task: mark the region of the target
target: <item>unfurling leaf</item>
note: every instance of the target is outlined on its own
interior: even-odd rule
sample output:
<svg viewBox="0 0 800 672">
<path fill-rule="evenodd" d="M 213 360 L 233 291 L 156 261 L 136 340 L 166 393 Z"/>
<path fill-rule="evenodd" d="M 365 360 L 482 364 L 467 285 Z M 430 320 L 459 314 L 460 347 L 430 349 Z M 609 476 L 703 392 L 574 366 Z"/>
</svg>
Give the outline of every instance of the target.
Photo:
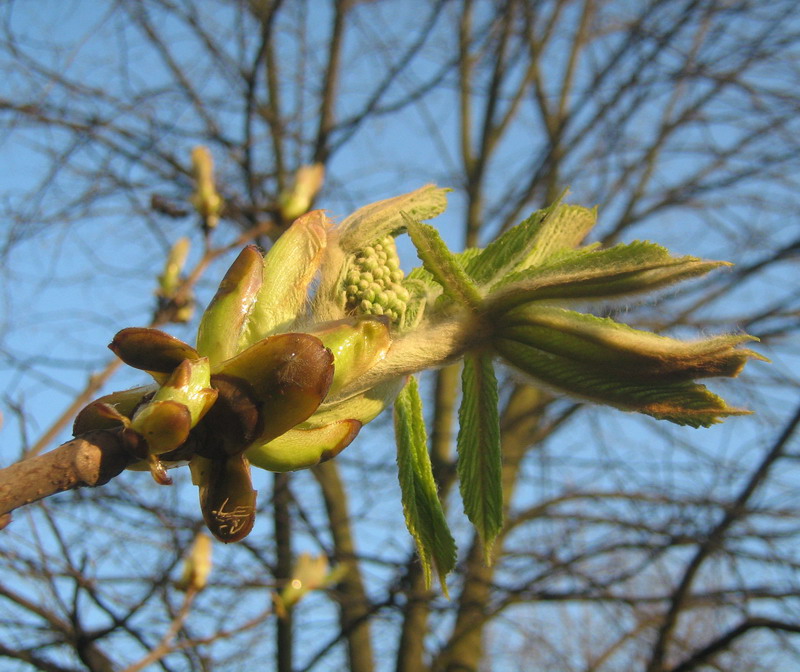
<svg viewBox="0 0 800 672">
<path fill-rule="evenodd" d="M 340 244 L 345 253 L 352 254 L 388 235 L 394 235 L 406 225 L 401 212 L 418 221 L 434 218 L 445 210 L 447 205 L 446 196 L 448 190 L 429 184 L 411 192 L 373 203 L 363 207 L 344 219 L 339 227 Z"/>
<path fill-rule="evenodd" d="M 623 371 L 627 378 L 645 381 L 658 381 L 667 382 L 719 376 L 735 377 L 740 372 L 748 359 L 761 357 L 752 351 L 735 347 L 758 339 L 747 335 L 725 335 L 694 341 L 683 341 L 635 329 L 607 318 L 601 318 L 560 308 L 534 305 L 513 310 L 500 317 L 498 331 L 505 338 L 517 341 L 612 373 Z"/>
<path fill-rule="evenodd" d="M 439 499 L 428 452 L 426 432 L 422 412 L 422 404 L 415 378 L 411 377 L 395 402 L 394 422 L 398 453 L 397 458 L 403 508 L 407 527 L 415 540 L 423 569 L 426 587 L 431 587 L 431 566 L 436 568 L 443 590 L 447 595 L 446 577 L 456 564 L 456 548 Z"/>
<path fill-rule="evenodd" d="M 417 221 L 403 213 L 403 217 L 408 233 L 425 268 L 443 288 L 445 293 L 452 299 L 462 306 L 473 309 L 477 308 L 481 302 L 480 292 L 453 254 L 449 250 L 434 227 Z"/>
<path fill-rule="evenodd" d="M 457 440 L 458 459 L 457 466 L 460 483 L 460 489 L 465 512 L 477 530 L 483 545 L 485 562 L 491 565 L 491 555 L 494 542 L 503 525 L 503 505 L 501 451 L 497 384 L 490 355 L 476 353 L 465 356 L 462 377 L 462 400 L 459 412 L 459 428 Z"/>
<path fill-rule="evenodd" d="M 596 220 L 596 210 L 574 205 L 567 205 L 557 202 L 546 209 L 537 211 L 527 219 L 507 231 L 477 254 L 471 255 L 465 262 L 465 270 L 479 286 L 492 286 L 509 274 L 540 265 L 556 253 L 575 248 L 592 228 Z"/>
<path fill-rule="evenodd" d="M 624 410 L 635 411 L 678 424 L 696 427 L 709 426 L 726 416 L 747 414 L 745 410 L 730 407 L 719 397 L 703 386 L 688 381 L 664 382 L 656 378 L 647 382 L 628 374 L 626 368 L 611 370 L 588 366 L 583 362 L 550 353 L 515 340 L 496 337 L 493 343 L 498 354 L 511 365 L 535 379 L 559 390 L 579 397 L 613 406 Z"/>
<path fill-rule="evenodd" d="M 590 249 L 577 250 L 560 255 L 548 263 L 508 275 L 496 285 L 486 304 L 489 312 L 496 313 L 534 301 L 591 300 L 619 298 L 657 290 L 682 280 L 703 275 L 718 267 L 728 265 L 724 262 L 702 260 L 695 257 L 672 257 L 665 248 L 645 241 L 636 241 L 629 244 L 620 244 L 604 250 Z"/>
<path fill-rule="evenodd" d="M 327 244 L 328 230 L 332 224 L 323 211 L 317 210 L 308 213 L 295 221 L 278 239 L 263 259 L 263 281 L 252 308 L 239 348 L 247 347 L 266 337 L 281 331 L 287 331 L 302 312 L 309 300 L 309 290 L 322 261 Z"/>
</svg>

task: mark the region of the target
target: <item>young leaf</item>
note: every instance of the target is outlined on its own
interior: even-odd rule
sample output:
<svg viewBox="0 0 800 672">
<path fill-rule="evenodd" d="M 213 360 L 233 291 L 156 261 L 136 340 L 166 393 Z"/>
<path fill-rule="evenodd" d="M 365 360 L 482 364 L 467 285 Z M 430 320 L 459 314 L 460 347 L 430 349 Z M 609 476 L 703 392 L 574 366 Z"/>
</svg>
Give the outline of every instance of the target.
<svg viewBox="0 0 800 672">
<path fill-rule="evenodd" d="M 672 257 L 664 247 L 645 241 L 635 241 L 629 244 L 620 244 L 604 250 L 595 250 L 563 256 L 551 264 L 529 268 L 510 275 L 493 287 L 486 303 L 492 312 L 504 311 L 528 302 L 546 300 L 576 300 L 613 298 L 656 290 L 679 281 L 704 274 L 727 263 L 703 260 L 695 257 Z"/>
<path fill-rule="evenodd" d="M 446 195 L 448 190 L 429 184 L 411 192 L 370 204 L 361 208 L 343 220 L 339 226 L 339 244 L 345 252 L 351 254 L 385 236 L 399 231 L 405 225 L 400 212 L 406 213 L 417 220 L 426 220 L 438 216 L 447 208 Z"/>
<path fill-rule="evenodd" d="M 315 210 L 300 217 L 281 235 L 263 259 L 263 278 L 238 345 L 238 350 L 251 346 L 267 336 L 287 330 L 309 300 L 308 291 L 322 262 L 327 244 L 328 230 L 332 224 L 323 211 Z"/>
<path fill-rule="evenodd" d="M 475 308 L 481 303 L 481 296 L 479 291 L 457 259 L 450 251 L 434 227 L 418 222 L 405 213 L 402 213 L 409 235 L 426 270 L 432 274 L 435 279 L 449 296 L 458 303 L 468 308 Z"/>
<path fill-rule="evenodd" d="M 447 595 L 446 576 L 455 566 L 456 548 L 439 499 L 428 453 L 426 432 L 422 412 L 422 404 L 415 378 L 411 377 L 395 402 L 394 411 L 394 422 L 398 453 L 397 457 L 403 509 L 407 526 L 415 540 L 423 568 L 426 588 L 431 584 L 431 564 L 435 567 L 440 579 L 443 590 Z"/>
<path fill-rule="evenodd" d="M 724 335 L 692 341 L 684 341 L 636 329 L 607 318 L 603 318 L 559 308 L 536 304 L 515 309 L 499 317 L 496 323 L 497 334 L 553 354 L 560 355 L 612 373 L 624 371 L 627 378 L 646 381 L 671 382 L 707 377 L 726 376 L 735 377 L 750 358 L 765 359 L 753 351 L 737 348 L 740 344 L 758 339 L 744 334 Z"/>
<path fill-rule="evenodd" d="M 503 511 L 501 455 L 497 384 L 490 355 L 469 354 L 465 357 L 462 375 L 462 401 L 459 411 L 459 431 L 457 441 L 460 489 L 465 512 L 479 533 L 483 545 L 485 562 L 490 565 L 493 544 L 502 527 Z"/>
<path fill-rule="evenodd" d="M 469 259 L 465 265 L 466 271 L 473 280 L 480 285 L 490 285 L 512 272 L 521 270 L 541 263 L 554 254 L 561 250 L 573 248 L 580 243 L 596 222 L 596 211 L 579 206 L 567 205 L 557 202 L 546 209 L 537 211 L 518 225 L 510 229 L 490 244 L 478 255 Z"/>
<path fill-rule="evenodd" d="M 626 410 L 647 414 L 656 418 L 694 427 L 706 427 L 716 423 L 726 416 L 747 414 L 745 410 L 728 407 L 724 400 L 712 393 L 704 386 L 688 381 L 667 381 L 654 378 L 648 381 L 628 375 L 628 369 L 623 367 L 612 370 L 541 350 L 519 341 L 499 337 L 494 339 L 493 344 L 498 354 L 510 364 L 539 381 L 573 395 Z"/>
<path fill-rule="evenodd" d="M 498 279 L 513 271 L 521 260 L 530 241 L 535 238 L 536 234 L 550 209 L 536 211 L 523 221 L 505 232 L 493 241 L 476 256 L 469 260 L 465 266 L 466 271 L 474 281 L 480 285 L 490 285 Z"/>
<path fill-rule="evenodd" d="M 519 267 L 524 268 L 540 264 L 559 251 L 577 247 L 596 223 L 597 209 L 574 205 L 569 205 L 558 202 L 548 209 L 548 213 L 543 222 Z"/>
</svg>

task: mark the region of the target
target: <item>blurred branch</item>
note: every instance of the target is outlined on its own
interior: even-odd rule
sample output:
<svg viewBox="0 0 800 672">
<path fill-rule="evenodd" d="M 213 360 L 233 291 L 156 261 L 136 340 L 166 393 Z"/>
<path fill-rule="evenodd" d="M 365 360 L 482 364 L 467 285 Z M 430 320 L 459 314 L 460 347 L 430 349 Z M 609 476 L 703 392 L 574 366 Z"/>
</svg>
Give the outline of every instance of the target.
<svg viewBox="0 0 800 672">
<path fill-rule="evenodd" d="M 778 438 L 767 452 L 742 489 L 736 499 L 730 502 L 724 515 L 699 546 L 695 554 L 687 565 L 675 590 L 652 650 L 650 660 L 646 669 L 650 672 L 662 672 L 665 668 L 667 649 L 676 627 L 678 619 L 689 596 L 698 573 L 704 562 L 721 547 L 731 526 L 740 521 L 746 509 L 747 502 L 766 479 L 775 462 L 783 456 L 785 448 L 800 423 L 800 407 L 798 407 Z"/>
<path fill-rule="evenodd" d="M 367 617 L 372 611 L 361 570 L 357 562 L 357 557 L 346 490 L 342 481 L 335 461 L 328 461 L 316 466 L 311 470 L 321 490 L 334 544 L 334 562 L 347 565 L 347 571 L 340 582 L 337 592 L 339 605 L 341 631 L 348 644 L 349 671 L 354 672 L 372 672 L 374 668 L 374 659 L 370 634 L 370 625 Z"/>
<path fill-rule="evenodd" d="M 125 668 L 121 672 L 138 672 L 157 662 L 170 653 L 173 649 L 172 643 L 183 626 L 190 613 L 191 607 L 194 600 L 198 593 L 197 589 L 190 586 L 185 594 L 179 610 L 160 642 L 145 656 L 139 661 Z"/>
</svg>

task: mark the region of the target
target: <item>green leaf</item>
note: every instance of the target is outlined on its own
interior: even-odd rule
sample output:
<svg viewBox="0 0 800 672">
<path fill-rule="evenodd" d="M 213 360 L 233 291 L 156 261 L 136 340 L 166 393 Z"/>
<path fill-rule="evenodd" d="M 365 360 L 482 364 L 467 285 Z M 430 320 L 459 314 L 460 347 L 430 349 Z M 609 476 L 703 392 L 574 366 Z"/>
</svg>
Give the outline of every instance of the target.
<svg viewBox="0 0 800 672">
<path fill-rule="evenodd" d="M 460 489 L 465 512 L 479 533 L 483 545 L 485 562 L 490 565 L 493 544 L 503 525 L 503 507 L 501 454 L 497 383 L 494 373 L 491 357 L 485 354 L 469 354 L 465 357 L 462 375 L 462 400 L 459 412 L 459 429 L 457 441 Z"/>
<path fill-rule="evenodd" d="M 540 264 L 559 251 L 573 248 L 580 243 L 596 222 L 596 210 L 572 205 L 565 205 L 558 202 L 546 209 L 537 211 L 518 225 L 510 229 L 490 244 L 477 256 L 469 259 L 465 266 L 470 277 L 480 285 L 492 285 L 510 273 Z"/>
<path fill-rule="evenodd" d="M 328 230 L 332 224 L 323 211 L 315 210 L 300 217 L 281 235 L 263 259 L 263 278 L 238 345 L 237 352 L 256 343 L 265 337 L 288 330 L 304 309 L 309 299 L 309 290 L 325 255 Z"/>
<path fill-rule="evenodd" d="M 635 411 L 682 425 L 697 427 L 706 427 L 716 423 L 726 416 L 748 414 L 747 410 L 728 407 L 725 401 L 701 385 L 686 381 L 673 382 L 656 380 L 646 381 L 630 376 L 627 368 L 617 367 L 613 369 L 596 366 L 545 351 L 522 342 L 505 338 L 495 338 L 493 344 L 498 354 L 511 365 L 535 379 L 569 394 L 629 411 Z"/>
<path fill-rule="evenodd" d="M 480 293 L 457 259 L 447 247 L 434 227 L 418 222 L 404 212 L 402 214 L 410 237 L 425 268 L 443 288 L 446 294 L 458 303 L 469 308 L 477 308 L 481 301 Z"/>
<path fill-rule="evenodd" d="M 562 256 L 553 263 L 511 274 L 494 287 L 487 300 L 487 308 L 493 312 L 505 311 L 530 301 L 604 299 L 630 295 L 655 290 L 682 280 L 704 274 L 718 267 L 728 265 L 726 262 L 708 261 L 693 257 L 672 257 L 665 248 L 645 241 L 636 241 L 629 244 L 620 244 L 604 250 L 594 250 Z"/>
<path fill-rule="evenodd" d="M 749 358 L 764 358 L 749 350 L 735 348 L 738 344 L 759 339 L 745 334 L 723 335 L 706 339 L 683 341 L 636 329 L 607 318 L 603 318 L 555 307 L 532 305 L 512 310 L 499 318 L 496 328 L 497 335 L 612 372 L 624 369 L 627 377 L 643 380 L 665 382 L 717 376 L 736 377 Z"/>
<path fill-rule="evenodd" d="M 398 451 L 397 457 L 403 509 L 407 526 L 416 543 L 423 568 L 426 587 L 431 587 L 431 565 L 435 567 L 440 579 L 443 590 L 447 595 L 446 576 L 455 566 L 456 556 L 456 547 L 447 523 L 434 480 L 427 445 L 427 440 L 422 410 L 422 403 L 415 378 L 411 377 L 395 402 L 394 411 L 394 422 Z"/>
<path fill-rule="evenodd" d="M 339 227 L 339 244 L 344 251 L 351 254 L 390 234 L 395 234 L 405 226 L 400 212 L 404 212 L 417 220 L 425 220 L 435 217 L 443 212 L 447 207 L 446 195 L 449 190 L 429 184 L 409 193 L 370 204 L 361 208 L 343 220 Z"/>
</svg>

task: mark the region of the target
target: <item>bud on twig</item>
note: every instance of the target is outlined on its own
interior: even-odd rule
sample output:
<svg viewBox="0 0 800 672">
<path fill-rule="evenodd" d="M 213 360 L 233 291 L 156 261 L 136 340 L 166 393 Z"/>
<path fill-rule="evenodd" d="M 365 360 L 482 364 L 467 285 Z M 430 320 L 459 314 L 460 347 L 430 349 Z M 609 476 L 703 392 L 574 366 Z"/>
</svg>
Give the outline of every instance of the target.
<svg viewBox="0 0 800 672">
<path fill-rule="evenodd" d="M 184 561 L 181 578 L 176 582 L 176 586 L 179 590 L 186 591 L 190 590 L 198 592 L 205 587 L 212 568 L 212 540 L 206 533 L 199 532 L 189 549 Z"/>
<path fill-rule="evenodd" d="M 192 204 L 202 219 L 204 231 L 208 232 L 217 226 L 220 214 L 223 208 L 223 201 L 216 189 L 213 170 L 213 160 L 207 146 L 196 146 L 192 152 L 192 166 L 195 183 L 195 191 L 190 200 Z"/>
<path fill-rule="evenodd" d="M 323 163 L 317 163 L 310 165 L 302 166 L 297 170 L 292 188 L 279 196 L 279 203 L 281 215 L 284 221 L 291 222 L 307 212 L 312 205 L 315 198 L 321 189 L 323 184 L 325 171 Z"/>
</svg>

